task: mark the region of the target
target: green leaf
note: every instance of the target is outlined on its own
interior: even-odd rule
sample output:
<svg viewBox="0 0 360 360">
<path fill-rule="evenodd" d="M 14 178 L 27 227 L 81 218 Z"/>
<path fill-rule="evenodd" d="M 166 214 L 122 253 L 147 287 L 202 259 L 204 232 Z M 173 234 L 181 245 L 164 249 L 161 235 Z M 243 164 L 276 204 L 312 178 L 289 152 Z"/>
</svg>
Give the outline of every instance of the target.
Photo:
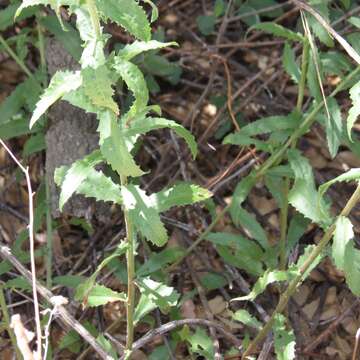
<svg viewBox="0 0 360 360">
<path fill-rule="evenodd" d="M 351 130 L 357 119 L 360 114 L 360 82 L 359 80 L 350 90 L 350 97 L 352 101 L 352 105 L 349 111 L 347 119 L 347 130 L 350 141 L 352 139 L 351 134 Z"/>
<path fill-rule="evenodd" d="M 196 22 L 199 29 L 202 35 L 207 36 L 214 32 L 215 28 L 216 21 L 216 17 L 213 15 L 201 15 L 196 18 Z"/>
<path fill-rule="evenodd" d="M 104 18 L 109 19 L 122 27 L 131 34 L 137 38 L 143 41 L 150 41 L 151 37 L 151 31 L 150 24 L 148 20 L 145 12 L 143 8 L 139 6 L 137 2 L 133 0 L 96 0 L 96 4 L 99 11 Z"/>
<path fill-rule="evenodd" d="M 125 129 L 126 135 L 129 137 L 137 135 L 146 133 L 153 130 L 165 128 L 169 128 L 174 131 L 177 135 L 181 137 L 185 140 L 191 151 L 193 158 L 195 158 L 197 154 L 197 144 L 195 139 L 193 135 L 189 131 L 179 124 L 174 121 L 163 118 L 151 117 L 145 119 L 140 117 L 131 122 L 129 128 Z"/>
<path fill-rule="evenodd" d="M 101 152 L 114 171 L 115 171 L 120 175 L 136 177 L 143 175 L 144 173 L 136 163 L 127 146 L 127 140 L 124 135 L 124 131 L 117 122 L 114 114 L 108 111 L 106 111 L 99 114 L 99 119 L 100 121 L 98 129 L 100 133 L 100 144 Z"/>
<path fill-rule="evenodd" d="M 227 135 L 223 141 L 223 144 L 229 144 L 242 146 L 246 146 L 253 145 L 255 146 L 257 150 L 271 153 L 273 150 L 273 148 L 269 141 L 266 142 L 255 139 L 243 134 L 242 132 L 239 132 Z"/>
<path fill-rule="evenodd" d="M 291 267 L 295 270 L 300 269 L 303 265 L 308 259 L 310 255 L 314 250 L 316 246 L 314 245 L 309 245 L 304 249 L 304 254 L 300 256 L 296 264 Z M 324 253 L 320 253 L 316 258 L 311 264 L 302 276 L 303 281 L 304 280 L 308 277 L 312 270 L 316 268 L 317 266 L 322 260 L 324 256 Z"/>
<path fill-rule="evenodd" d="M 96 184 L 99 185 L 99 177 L 101 180 L 101 173 L 97 176 L 93 166 L 95 166 L 103 161 L 103 158 L 99 150 L 96 150 L 83 158 L 73 163 L 69 169 L 62 167 L 55 174 L 55 180 L 60 187 L 61 185 L 61 191 L 59 201 L 59 206 L 61 210 L 70 197 L 76 192 L 80 193 L 81 189 L 86 190 L 89 185 L 81 186 L 86 179 L 91 185 L 91 181 L 95 181 Z M 103 174 L 104 181 L 104 185 L 109 185 L 112 180 L 108 179 L 108 182 Z M 112 189 L 115 193 L 115 183 Z M 102 188 L 101 190 L 95 194 L 101 194 Z M 90 194 L 86 193 L 84 195 L 92 195 L 90 189 Z M 94 188 L 94 195 L 96 190 Z"/>
<path fill-rule="evenodd" d="M 215 246 L 216 250 L 223 259 L 227 263 L 240 269 L 246 270 L 249 273 L 258 276 L 263 273 L 263 266 L 262 261 L 264 258 L 264 252 L 256 242 L 248 239 L 238 234 L 224 233 L 211 233 L 206 238 L 207 240 L 212 242 Z"/>
<path fill-rule="evenodd" d="M 75 60 L 79 61 L 81 57 L 82 47 L 81 40 L 79 34 L 73 27 L 68 24 L 64 23 L 62 28 L 56 16 L 52 16 L 48 14 L 47 16 L 41 17 L 37 19 L 43 27 L 44 26 L 49 32 L 53 34 L 58 41 L 62 44 L 65 49 Z"/>
<path fill-rule="evenodd" d="M 117 115 L 119 115 L 119 109 L 117 105 L 113 99 L 114 91 L 112 87 L 113 82 L 111 78 L 111 74 L 106 65 L 101 65 L 95 69 L 91 67 L 87 67 L 81 71 L 83 79 L 84 94 L 88 97 L 92 104 L 97 108 L 109 109 Z"/>
<path fill-rule="evenodd" d="M 360 296 L 360 251 L 354 247 L 354 241 L 349 241 L 346 247 L 345 254 L 346 260 L 344 264 L 344 270 L 347 284 L 355 296 Z"/>
<path fill-rule="evenodd" d="M 155 50 L 167 47 L 173 46 L 177 46 L 179 45 L 175 42 L 169 42 L 165 43 L 154 40 L 146 41 L 148 42 L 138 41 L 137 40 L 132 43 L 124 46 L 125 47 L 120 50 L 119 50 L 117 55 L 124 60 L 130 61 L 131 59 L 144 52 L 152 50 Z"/>
<path fill-rule="evenodd" d="M 295 337 L 294 333 L 292 329 L 287 329 L 285 324 L 287 319 L 284 315 L 280 314 L 276 314 L 275 316 L 273 328 L 274 336 L 274 344 L 276 356 L 277 360 L 291 360 L 295 359 L 295 345 L 296 347 Z"/>
<path fill-rule="evenodd" d="M 135 100 L 131 107 L 127 116 L 130 119 L 143 110 L 144 110 L 149 100 L 149 95 L 147 87 L 146 82 L 142 73 L 138 67 L 132 63 L 118 56 L 114 58 L 113 67 L 118 73 L 125 82 L 129 90 L 134 94 Z"/>
<path fill-rule="evenodd" d="M 65 334 L 60 340 L 59 344 L 59 348 L 60 350 L 65 349 L 67 349 L 73 353 L 77 354 L 81 351 L 82 343 L 80 335 L 74 330 L 71 330 Z"/>
<path fill-rule="evenodd" d="M 29 138 L 24 145 L 22 154 L 25 158 L 33 154 L 41 151 L 45 149 L 46 147 L 45 138 L 43 132 L 39 132 Z"/>
<path fill-rule="evenodd" d="M 252 172 L 247 176 L 240 181 L 236 186 L 235 190 L 233 193 L 232 202 L 231 200 L 230 214 L 232 219 L 236 226 L 238 223 L 238 218 L 239 220 L 238 211 L 241 207 L 241 205 L 244 201 L 255 184 L 256 182 L 256 178 L 255 173 Z"/>
<path fill-rule="evenodd" d="M 326 115 L 324 117 L 325 123 L 328 148 L 331 156 L 333 159 L 336 156 L 340 145 L 341 145 L 342 131 L 342 121 L 340 108 L 335 98 L 328 98 L 327 101 L 327 105 L 329 110 L 330 118 Z"/>
<path fill-rule="evenodd" d="M 91 307 L 95 307 L 109 303 L 119 301 L 126 302 L 127 298 L 125 293 L 119 293 L 102 285 L 96 284 L 91 289 L 88 293 L 87 300 L 87 305 Z"/>
<path fill-rule="evenodd" d="M 163 212 L 166 211 L 174 206 L 182 206 L 192 204 L 209 199 L 212 195 L 208 190 L 200 187 L 200 186 L 188 183 L 182 183 L 177 184 L 170 188 L 164 189 L 159 192 L 155 194 L 151 195 L 154 199 L 157 205 L 156 206 L 159 212 Z"/>
<path fill-rule="evenodd" d="M 237 226 L 241 226 L 246 229 L 252 238 L 254 239 L 265 249 L 269 248 L 269 244 L 266 233 L 260 224 L 259 224 L 254 215 L 251 214 L 241 207 L 237 211 L 237 217 L 235 222 Z"/>
<path fill-rule="evenodd" d="M 60 285 L 71 288 L 75 288 L 80 284 L 84 282 L 85 278 L 84 276 L 76 275 L 65 275 L 63 276 L 57 276 L 53 277 L 53 283 L 56 285 Z"/>
<path fill-rule="evenodd" d="M 293 249 L 305 232 L 308 227 L 310 223 L 310 221 L 304 217 L 303 216 L 302 214 L 298 213 L 291 218 L 288 230 L 287 241 L 287 251 L 288 253 Z"/>
<path fill-rule="evenodd" d="M 273 116 L 260 119 L 253 122 L 241 128 L 241 132 L 228 135 L 224 140 L 224 143 L 234 143 L 234 140 L 238 134 L 252 136 L 280 131 L 280 130 L 295 129 L 300 125 L 302 119 L 295 111 L 286 116 Z"/>
<path fill-rule="evenodd" d="M 293 149 L 288 150 L 288 159 L 295 176 L 295 181 L 293 187 L 289 193 L 288 200 L 291 205 L 302 214 L 314 222 L 326 226 L 331 223 L 331 217 L 328 211 L 328 209 L 325 203 L 316 190 L 311 166 L 308 160 L 300 154 L 299 150 Z"/>
<path fill-rule="evenodd" d="M 99 334 L 96 339 L 97 343 L 101 344 L 100 345 L 107 353 L 112 359 L 116 359 L 118 354 L 116 350 L 109 340 L 107 340 L 103 334 Z"/>
<path fill-rule="evenodd" d="M 16 3 L 9 4 L 3 9 L 0 12 L 0 31 L 3 31 L 14 24 L 14 18 L 16 11 L 19 6 L 19 2 L 14 2 Z M 32 16 L 36 13 L 36 9 L 32 9 L 28 9 L 22 12 L 22 14 L 15 20 L 20 21 L 28 17 Z"/>
<path fill-rule="evenodd" d="M 287 41 L 285 45 L 282 59 L 284 68 L 293 81 L 297 84 L 300 82 L 301 73 L 298 65 L 296 62 L 295 53 L 293 49 L 291 47 Z"/>
<path fill-rule="evenodd" d="M 265 291 L 266 287 L 270 284 L 276 282 L 285 281 L 289 281 L 297 275 L 297 271 L 289 269 L 288 271 L 272 270 L 268 269 L 261 277 L 259 277 L 253 288 L 249 294 L 244 296 L 235 298 L 230 301 L 243 301 L 247 300 L 252 301 L 260 294 Z"/>
<path fill-rule="evenodd" d="M 345 258 L 346 250 L 348 244 L 354 237 L 353 226 L 350 220 L 344 216 L 340 216 L 336 222 L 336 227 L 334 232 L 332 248 L 332 255 L 335 264 L 338 269 L 344 270 L 347 259 Z"/>
<path fill-rule="evenodd" d="M 360 168 L 353 168 L 348 171 L 329 181 L 323 184 L 319 187 L 319 196 L 322 198 L 331 185 L 332 185 L 338 182 L 343 182 L 356 181 L 360 180 Z"/>
<path fill-rule="evenodd" d="M 176 306 L 180 297 L 180 294 L 172 288 L 160 282 L 155 281 L 147 277 L 148 278 L 137 279 L 136 283 L 144 299 L 141 303 L 139 303 L 135 311 L 134 321 L 137 322 L 145 315 L 157 307 L 159 307 L 162 312 L 167 313 L 169 312 L 170 308 Z"/>
<path fill-rule="evenodd" d="M 216 0 L 214 6 L 214 14 L 217 18 L 218 17 L 222 16 L 225 12 L 226 8 L 224 0 Z"/>
<path fill-rule="evenodd" d="M 198 354 L 202 356 L 206 359 L 209 360 L 213 360 L 215 359 L 214 354 L 215 353 L 214 348 L 213 341 L 209 336 L 203 328 L 197 327 L 195 333 L 192 334 L 188 339 L 191 345 L 191 351 Z"/>
<path fill-rule="evenodd" d="M 324 74 L 332 75 L 336 75 L 341 77 L 345 74 L 351 71 L 353 67 L 351 63 L 345 55 L 337 51 L 330 51 L 324 52 L 319 53 L 321 64 Z"/>
<path fill-rule="evenodd" d="M 360 29 L 360 17 L 357 17 L 353 16 L 349 18 L 348 21 L 350 23 L 359 29 Z"/>
<path fill-rule="evenodd" d="M 34 125 L 37 120 L 46 112 L 48 108 L 68 92 L 75 90 L 80 87 L 82 83 L 82 79 L 79 71 L 74 72 L 66 71 L 57 71 L 52 78 L 48 87 L 44 92 L 36 105 L 36 108 L 34 112 L 30 121 L 30 128 Z"/>
<path fill-rule="evenodd" d="M 311 15 L 306 15 L 307 19 L 310 26 L 315 34 L 322 43 L 329 47 L 334 47 L 334 42 L 332 38 L 329 34 L 327 30 L 318 22 L 318 20 Z M 329 2 L 325 1 L 312 0 L 308 2 L 323 18 L 325 20 L 330 24 L 330 17 L 328 5 Z"/>
<path fill-rule="evenodd" d="M 253 29 L 260 30 L 270 33 L 275 36 L 282 37 L 290 41 L 300 41 L 300 42 L 304 41 L 304 37 L 300 34 L 292 31 L 280 25 L 273 22 L 265 22 L 257 24 L 256 24 L 250 27 L 248 31 L 255 30 Z"/>
<path fill-rule="evenodd" d="M 129 213 L 129 215 L 136 229 L 146 238 L 154 244 L 160 247 L 166 244 L 168 237 L 166 229 L 160 219 L 159 213 L 156 208 L 156 203 L 154 203 L 153 197 L 146 195 L 145 191 L 141 190 L 139 186 L 130 184 L 122 187 L 122 195 L 124 207 Z"/>
<path fill-rule="evenodd" d="M 307 82 L 308 86 L 311 96 L 315 99 L 317 103 L 322 102 L 323 98 L 319 82 L 319 75 L 316 68 L 316 62 L 318 63 L 321 80 L 324 81 L 323 76 L 319 55 L 315 47 L 315 54 L 312 50 L 309 55 L 309 61 L 307 75 Z"/>
<path fill-rule="evenodd" d="M 32 288 L 31 284 L 23 277 L 21 276 L 5 281 L 4 288 L 9 289 L 16 289 L 28 292 L 30 292 Z"/>
<path fill-rule="evenodd" d="M 248 326 L 255 329 L 259 331 L 262 329 L 263 325 L 261 322 L 260 322 L 247 311 L 243 309 L 241 309 L 237 311 L 232 315 L 232 319 L 240 322 L 247 326 Z"/>
<path fill-rule="evenodd" d="M 151 254 L 144 264 L 136 271 L 136 276 L 146 276 L 152 273 L 165 268 L 167 265 L 175 262 L 185 254 L 185 249 L 178 247 L 173 247 L 171 248 L 162 250 L 161 252 Z"/>
</svg>

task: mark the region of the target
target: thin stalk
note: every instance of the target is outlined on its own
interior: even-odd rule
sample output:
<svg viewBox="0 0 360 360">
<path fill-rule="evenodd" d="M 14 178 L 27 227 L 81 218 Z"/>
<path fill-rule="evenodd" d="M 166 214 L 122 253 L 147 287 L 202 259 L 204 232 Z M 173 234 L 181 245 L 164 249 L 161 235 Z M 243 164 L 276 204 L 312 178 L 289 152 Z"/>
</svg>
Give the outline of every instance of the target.
<svg viewBox="0 0 360 360">
<path fill-rule="evenodd" d="M 286 270 L 286 244 L 288 224 L 288 215 L 289 209 L 288 196 L 290 189 L 290 180 L 287 176 L 284 181 L 284 187 L 283 191 L 284 199 L 284 203 L 281 208 L 280 213 L 280 230 L 279 253 L 279 266 L 280 270 Z M 302 109 L 305 89 L 309 55 L 309 42 L 305 39 L 303 47 L 302 55 L 301 76 L 298 88 L 298 93 L 296 109 L 299 114 L 301 113 Z M 294 149 L 296 147 L 297 139 L 294 139 L 290 146 Z"/>
<path fill-rule="evenodd" d="M 280 161 L 288 148 L 312 125 L 318 112 L 321 110 L 324 105 L 324 101 L 320 101 L 317 105 L 307 117 L 297 130 L 295 130 L 286 143 L 275 153 L 267 159 L 257 171 L 255 175 L 257 179 L 261 179 L 272 166 Z M 229 204 L 221 211 L 207 228 L 194 242 L 180 258 L 167 269 L 168 272 L 177 265 L 199 245 L 217 224 L 227 213 L 231 209 L 231 204 Z M 329 98 L 333 97 L 337 94 L 356 76 L 360 73 L 360 65 L 348 75 L 333 91 L 329 96 Z"/>
<path fill-rule="evenodd" d="M 9 314 L 7 310 L 6 300 L 5 299 L 3 286 L 0 286 L 0 305 L 3 316 L 3 321 L 10 338 L 12 345 L 15 350 L 17 360 L 22 360 L 22 356 L 17 344 L 16 338 L 13 330 L 10 325 L 10 319 Z"/>
<path fill-rule="evenodd" d="M 287 288 L 283 293 L 280 298 L 277 306 L 269 320 L 249 346 L 241 358 L 244 360 L 255 351 L 257 346 L 267 335 L 270 332 L 273 325 L 276 314 L 282 313 L 287 305 L 290 298 L 296 290 L 298 286 L 304 279 L 304 275 L 309 268 L 318 256 L 321 254 L 325 247 L 331 239 L 335 228 L 335 221 L 326 231 L 319 243 L 313 250 L 299 270 L 299 273 L 296 278 L 291 281 Z M 350 212 L 360 199 L 360 184 L 358 184 L 357 188 L 341 212 L 339 216 L 348 216 Z"/>
<path fill-rule="evenodd" d="M 0 35 L 0 43 L 4 48 L 5 50 L 13 59 L 23 71 L 27 76 L 31 78 L 37 82 L 37 81 L 31 72 L 25 64 L 16 54 L 11 48 L 8 44 L 6 40 Z"/>
<path fill-rule="evenodd" d="M 134 339 L 134 319 L 135 297 L 135 235 L 133 226 L 128 210 L 123 209 L 126 228 L 126 234 L 128 245 L 127 254 L 126 252 L 127 262 L 128 287 L 127 292 L 127 304 L 126 308 L 127 316 L 127 326 L 126 345 L 125 350 L 129 352 L 131 351 Z M 121 175 L 120 178 L 121 182 L 121 186 L 126 186 L 128 181 L 126 176 Z"/>
<path fill-rule="evenodd" d="M 46 173 L 45 176 L 45 182 L 46 204 L 46 256 L 46 285 L 50 290 L 52 286 L 52 275 L 53 253 L 53 233 L 51 213 L 51 201 L 49 183 L 48 178 Z M 40 15 L 37 15 L 37 26 L 39 46 L 40 59 L 40 63 L 43 83 L 43 87 L 46 88 L 48 84 L 47 69 L 45 53 L 45 44 L 43 32 L 41 26 L 39 22 Z"/>
<path fill-rule="evenodd" d="M 86 0 L 86 2 L 90 16 L 92 24 L 94 28 L 96 36 L 96 38 L 100 38 L 101 32 L 100 24 L 100 20 L 98 14 L 96 5 L 94 1 L 95 0 Z"/>
</svg>

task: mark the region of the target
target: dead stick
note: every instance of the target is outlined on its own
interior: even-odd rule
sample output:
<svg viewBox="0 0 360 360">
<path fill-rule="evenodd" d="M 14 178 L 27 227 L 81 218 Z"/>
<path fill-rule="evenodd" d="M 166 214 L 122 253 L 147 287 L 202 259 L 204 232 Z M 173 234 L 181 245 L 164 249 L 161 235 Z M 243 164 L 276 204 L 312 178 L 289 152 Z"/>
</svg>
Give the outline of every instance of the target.
<svg viewBox="0 0 360 360">
<path fill-rule="evenodd" d="M 99 345 L 94 337 L 66 310 L 64 306 L 57 306 L 57 315 L 56 320 L 73 329 L 87 342 L 91 345 L 96 352 L 97 352 L 101 359 L 109 360 L 113 360 L 113 358 L 107 354 L 105 350 Z M 32 280 L 30 271 L 25 268 L 16 257 L 12 254 L 10 248 L 0 243 L 0 255 L 3 259 L 8 261 L 18 270 L 20 274 L 24 276 L 27 281 L 31 284 Z M 36 285 L 37 292 L 48 302 L 52 305 L 52 299 L 54 296 L 54 294 L 41 284 L 37 280 Z"/>
</svg>

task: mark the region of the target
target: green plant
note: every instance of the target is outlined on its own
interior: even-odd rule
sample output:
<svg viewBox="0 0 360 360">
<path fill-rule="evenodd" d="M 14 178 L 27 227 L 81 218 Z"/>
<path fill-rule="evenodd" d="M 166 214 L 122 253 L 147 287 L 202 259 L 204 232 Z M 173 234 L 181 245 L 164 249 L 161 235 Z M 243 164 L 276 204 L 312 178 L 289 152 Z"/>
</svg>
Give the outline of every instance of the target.
<svg viewBox="0 0 360 360">
<path fill-rule="evenodd" d="M 197 146 L 193 136 L 184 128 L 173 121 L 160 117 L 149 116 L 151 113 L 160 115 L 160 107 L 148 105 L 149 97 L 148 90 L 143 74 L 131 60 L 143 52 L 175 45 L 174 43 L 162 43 L 151 39 L 150 24 L 143 9 L 134 1 L 92 1 L 63 0 L 55 5 L 50 1 L 34 1 L 23 1 L 16 13 L 18 17 L 26 7 L 40 4 L 51 6 L 58 15 L 60 6 L 68 6 L 69 13 L 77 14 L 76 22 L 84 48 L 80 60 L 81 70 L 73 72 L 69 71 L 57 71 L 37 103 L 30 121 L 30 129 L 36 124 L 54 102 L 61 99 L 96 115 L 99 121 L 99 149 L 77 161 L 72 166 L 59 168 L 55 174 L 57 184 L 61 187 L 60 202 L 60 210 L 74 192 L 103 201 L 109 201 L 122 206 L 126 228 L 126 240 L 120 244 L 118 250 L 104 261 L 90 278 L 77 287 L 76 298 L 88 306 L 96 306 L 119 300 L 127 302 L 127 330 L 126 353 L 130 357 L 134 336 L 134 326 L 143 314 L 140 308 L 135 309 L 135 291 L 137 286 L 144 296 L 162 309 L 172 306 L 177 303 L 177 296 L 172 289 L 149 278 L 136 276 L 135 259 L 139 234 L 158 247 L 165 245 L 168 239 L 167 232 L 160 219 L 160 213 L 174 206 L 190 204 L 209 198 L 210 192 L 190 183 L 179 183 L 155 194 L 147 195 L 136 183 L 135 179 L 146 173 L 135 163 L 133 149 L 140 136 L 157 129 L 169 128 L 186 141 L 194 157 L 196 156 Z M 126 294 L 121 294 L 96 283 L 96 275 L 109 261 L 126 254 L 127 263 L 127 279 L 128 289 Z M 107 56 L 104 50 L 107 38 L 100 24 L 100 19 L 113 21 L 125 29 L 138 40 Z M 113 98 L 114 92 L 113 87 L 119 79 L 123 80 L 135 98 L 129 109 L 120 116 L 120 110 Z M 101 163 L 108 163 L 119 176 L 120 185 L 94 168 Z M 161 292 L 166 288 L 166 298 Z"/>
</svg>

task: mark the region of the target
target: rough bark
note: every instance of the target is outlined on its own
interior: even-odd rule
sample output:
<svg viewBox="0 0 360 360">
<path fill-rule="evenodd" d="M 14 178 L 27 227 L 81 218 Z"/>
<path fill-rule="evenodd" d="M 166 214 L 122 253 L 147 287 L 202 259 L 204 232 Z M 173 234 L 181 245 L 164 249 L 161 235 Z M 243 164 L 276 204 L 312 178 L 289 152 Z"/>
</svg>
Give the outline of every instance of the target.
<svg viewBox="0 0 360 360">
<path fill-rule="evenodd" d="M 60 101 L 51 108 L 49 112 L 49 120 L 48 129 L 46 135 L 46 171 L 48 178 L 50 188 L 52 213 L 54 217 L 60 217 L 59 206 L 59 189 L 54 182 L 54 172 L 56 168 L 65 165 L 69 165 L 93 151 L 98 147 L 97 121 L 94 114 L 90 114 L 64 101 Z M 110 207 L 103 203 L 95 203 L 94 199 L 87 198 L 77 195 L 71 198 L 64 207 L 63 213 L 73 216 L 90 218 L 95 212 L 97 217 L 103 218 Z M 49 39 L 47 46 L 46 56 L 49 75 L 52 76 L 56 71 L 65 69 L 76 70 L 80 68 L 79 64 L 68 54 L 61 44 L 54 39 Z"/>
</svg>

